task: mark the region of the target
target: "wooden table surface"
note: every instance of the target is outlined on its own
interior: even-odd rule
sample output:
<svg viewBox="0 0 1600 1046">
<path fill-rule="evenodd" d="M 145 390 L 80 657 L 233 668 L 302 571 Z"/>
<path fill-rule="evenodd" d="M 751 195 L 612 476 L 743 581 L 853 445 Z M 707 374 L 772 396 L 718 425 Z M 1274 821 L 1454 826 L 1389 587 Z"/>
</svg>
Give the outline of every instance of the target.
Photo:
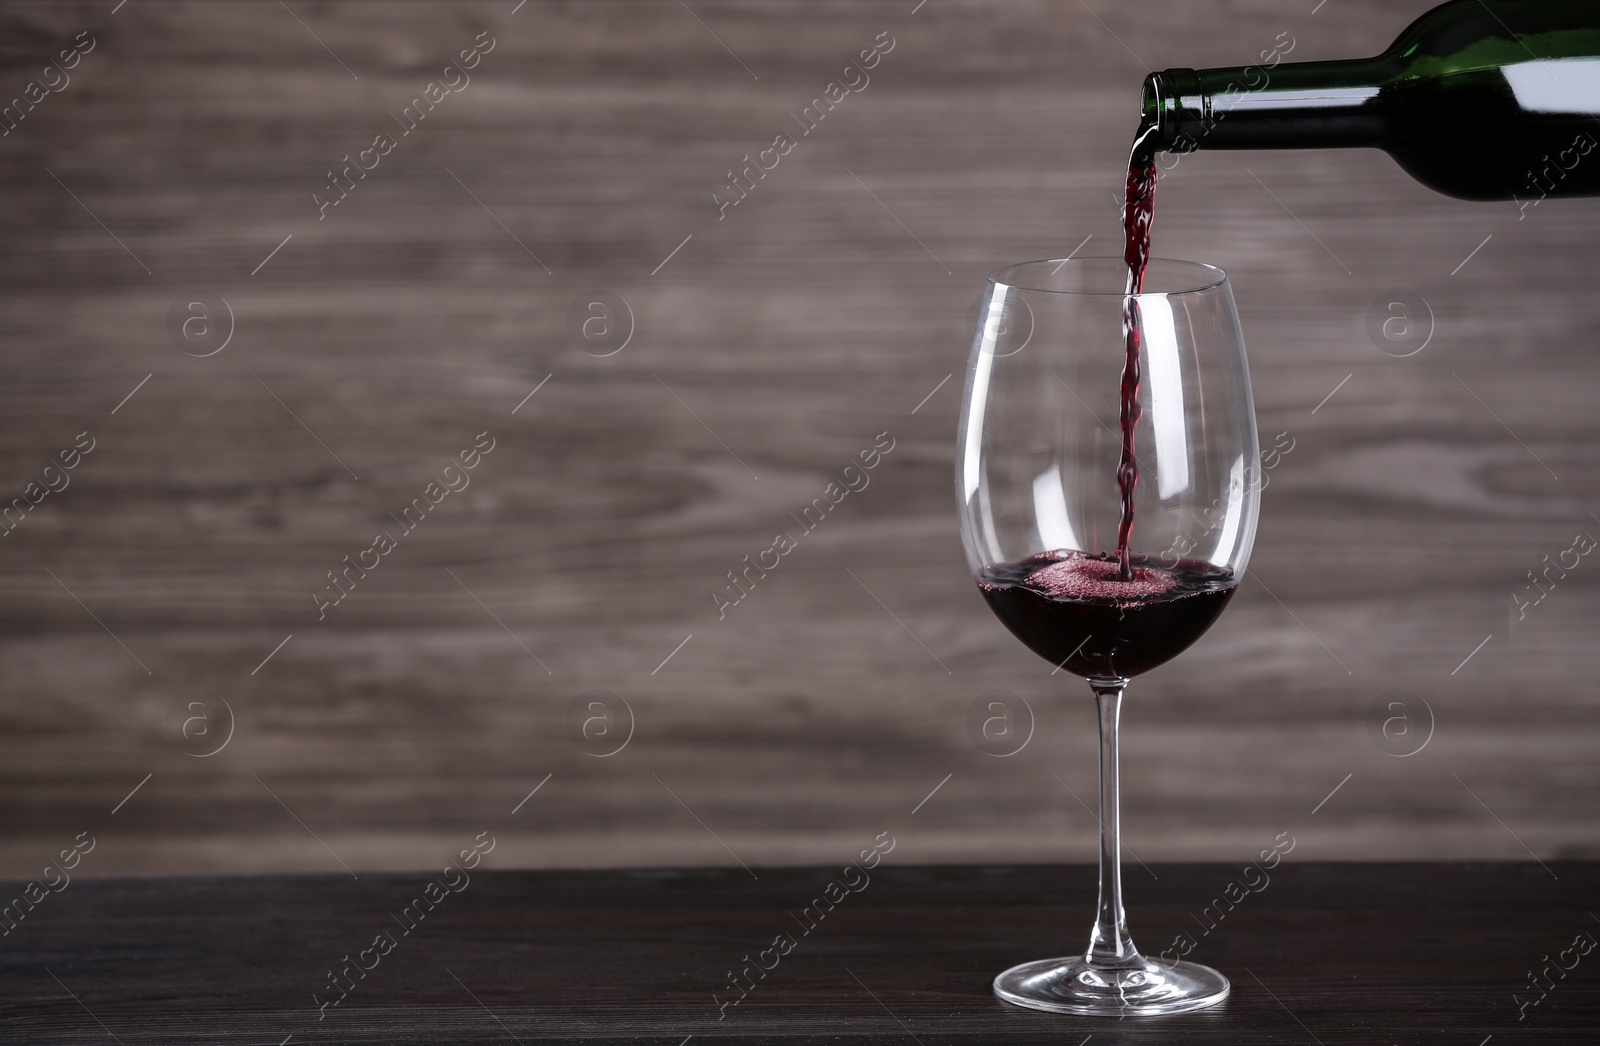
<svg viewBox="0 0 1600 1046">
<path fill-rule="evenodd" d="M 451 871 L 438 904 L 420 920 L 405 909 L 431 881 L 426 874 L 343 877 L 156 878 L 73 882 L 17 925 L 1 948 L 0 1042 L 34 1044 L 505 1043 L 999 1043 L 1438 1044 L 1592 1043 L 1600 1020 L 1600 954 L 1583 957 L 1600 933 L 1594 909 L 1600 864 L 1578 863 L 1297 864 L 1292 855 L 1263 876 L 1257 868 L 1237 905 L 1218 901 L 1245 872 L 1230 864 L 1129 865 L 1131 927 L 1146 954 L 1158 955 L 1183 932 L 1197 939 L 1191 957 L 1217 966 L 1233 979 L 1233 996 L 1213 1010 L 1177 1017 L 1113 1020 L 1048 1015 L 1009 1007 L 989 994 L 991 977 L 1010 964 L 1081 948 L 1091 916 L 1096 869 L 1088 865 L 896 867 L 892 854 L 871 872 L 849 872 L 845 896 L 806 933 L 799 914 L 844 874 L 840 868 L 519 872 L 489 870 L 493 853 L 475 871 Z M 738 999 L 728 973 L 758 959 L 771 967 L 720 1020 L 717 999 Z M 356 961 L 371 968 L 339 992 L 327 990 L 329 972 Z M 785 956 L 758 954 L 785 932 L 796 941 Z M 1530 991 L 1528 973 L 1548 967 L 1552 982 Z M 360 952 L 387 931 L 388 953 Z M 314 998 L 343 1000 L 321 1019 Z"/>
</svg>

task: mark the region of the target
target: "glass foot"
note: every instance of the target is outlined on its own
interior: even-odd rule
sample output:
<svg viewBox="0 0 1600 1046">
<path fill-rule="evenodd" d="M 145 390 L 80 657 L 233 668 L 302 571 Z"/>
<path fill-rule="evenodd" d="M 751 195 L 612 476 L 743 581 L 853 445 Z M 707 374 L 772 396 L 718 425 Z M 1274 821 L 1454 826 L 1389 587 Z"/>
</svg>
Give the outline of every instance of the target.
<svg viewBox="0 0 1600 1046">
<path fill-rule="evenodd" d="M 994 993 L 1004 1001 L 1020 1006 L 1061 1013 L 1113 1016 L 1172 1014 L 1205 1008 L 1223 1001 L 1231 989 L 1226 976 L 1208 966 L 1180 961 L 1170 967 L 1139 957 L 1129 964 L 1114 966 L 1089 965 L 1082 956 L 1028 962 L 1005 971 L 993 983 Z"/>
</svg>

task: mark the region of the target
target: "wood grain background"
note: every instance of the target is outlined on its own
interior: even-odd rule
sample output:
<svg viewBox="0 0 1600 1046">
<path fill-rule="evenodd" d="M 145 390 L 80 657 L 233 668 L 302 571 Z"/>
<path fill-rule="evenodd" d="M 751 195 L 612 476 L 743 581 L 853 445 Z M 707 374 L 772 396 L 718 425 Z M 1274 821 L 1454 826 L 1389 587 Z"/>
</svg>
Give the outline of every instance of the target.
<svg viewBox="0 0 1600 1046">
<path fill-rule="evenodd" d="M 1248 63 L 1289 36 L 1296 61 L 1379 51 L 1428 2 L 787 2 L 155 3 L 0 6 L 0 97 L 15 98 L 83 30 L 96 46 L 0 143 L 0 497 L 13 499 L 82 431 L 96 449 L 0 543 L 0 872 L 25 877 L 84 830 L 98 841 L 83 874 L 423 868 L 491 829 L 509 866 L 832 863 L 892 828 L 906 862 L 1089 859 L 1095 838 L 1092 715 L 1082 683 L 1055 677 L 994 620 L 969 582 L 956 531 L 950 478 L 968 309 L 995 265 L 1068 252 L 1117 253 L 1116 191 L 1144 69 Z M 1213 261 L 1231 272 L 1248 338 L 1263 439 L 1287 432 L 1295 447 L 1271 472 L 1250 582 L 1198 648 L 1133 687 L 1126 717 L 1126 841 L 1141 859 L 1245 859 L 1287 829 L 1308 858 L 1595 857 L 1599 565 L 1586 559 L 1519 621 L 1509 598 L 1581 531 L 1600 536 L 1598 201 L 1463 204 L 1419 188 L 1381 153 L 1194 154 L 1163 178 L 1155 253 Z M 883 431 L 896 449 L 757 589 L 719 621 L 710 594 Z M 325 618 L 310 596 L 484 430 L 496 449 Z M 720 220 L 712 194 L 882 31 L 895 44 L 850 96 Z M 485 29 L 494 50 L 321 221 L 313 198 L 340 157 L 363 148 Z M 964 726 L 973 699 L 997 687 L 1027 698 L 1037 719 L 1033 740 L 1009 759 L 978 752 Z M 636 319 L 629 345 L 601 359 L 568 342 L 568 306 L 593 288 L 622 295 Z M 233 339 L 215 356 L 188 356 L 167 334 L 168 305 L 195 290 L 223 296 L 235 314 Z M 1435 331 L 1423 352 L 1396 359 L 1368 338 L 1368 305 L 1406 291 L 1429 302 Z M 636 722 L 627 748 L 599 759 L 570 737 L 574 699 L 599 688 L 626 698 Z M 1367 733 L 1375 700 L 1405 690 L 1433 709 L 1432 741 L 1407 759 L 1382 753 Z M 175 702 L 235 714 L 227 747 L 198 759 L 171 718 Z"/>
</svg>

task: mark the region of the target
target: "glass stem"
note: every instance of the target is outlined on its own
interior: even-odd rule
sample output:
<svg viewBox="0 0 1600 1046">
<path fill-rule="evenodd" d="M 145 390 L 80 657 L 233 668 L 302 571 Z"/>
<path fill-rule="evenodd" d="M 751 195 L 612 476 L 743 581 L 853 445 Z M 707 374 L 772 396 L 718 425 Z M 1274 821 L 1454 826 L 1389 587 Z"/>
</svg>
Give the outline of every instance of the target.
<svg viewBox="0 0 1600 1046">
<path fill-rule="evenodd" d="M 1137 958 L 1138 953 L 1128 933 L 1122 895 L 1120 851 L 1119 754 L 1119 726 L 1121 702 L 1127 679 L 1089 681 L 1096 698 L 1099 726 L 1099 784 L 1101 839 L 1098 913 L 1085 959 L 1095 965 L 1120 965 Z"/>
</svg>

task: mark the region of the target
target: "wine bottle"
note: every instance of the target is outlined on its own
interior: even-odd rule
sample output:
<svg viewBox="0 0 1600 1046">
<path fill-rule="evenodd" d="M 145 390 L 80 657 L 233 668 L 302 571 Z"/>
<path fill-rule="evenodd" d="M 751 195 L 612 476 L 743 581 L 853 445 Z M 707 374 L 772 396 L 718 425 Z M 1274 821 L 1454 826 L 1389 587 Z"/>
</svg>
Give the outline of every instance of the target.
<svg viewBox="0 0 1600 1046">
<path fill-rule="evenodd" d="M 1548 196 L 1600 194 L 1600 4 L 1595 0 L 1453 0 L 1422 15 L 1385 51 L 1374 58 L 1205 69 L 1176 68 L 1150 74 L 1143 87 L 1143 122 L 1154 129 L 1151 145 L 1160 150 L 1374 147 L 1386 151 L 1419 182 L 1447 195 L 1468 199 L 1542 199 Z"/>
</svg>

